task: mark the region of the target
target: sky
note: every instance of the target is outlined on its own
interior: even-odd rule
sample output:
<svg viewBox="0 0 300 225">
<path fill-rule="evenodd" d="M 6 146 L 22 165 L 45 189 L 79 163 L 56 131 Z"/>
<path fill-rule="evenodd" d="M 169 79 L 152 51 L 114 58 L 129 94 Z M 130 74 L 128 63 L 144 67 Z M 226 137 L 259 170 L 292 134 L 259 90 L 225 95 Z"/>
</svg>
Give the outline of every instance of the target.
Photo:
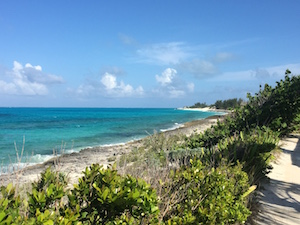
<svg viewBox="0 0 300 225">
<path fill-rule="evenodd" d="M 53 0 L 37 0 L 11 1 L 0 0 L 0 107 L 177 107 L 190 106 L 197 102 L 212 104 L 217 100 L 223 100 L 231 98 L 246 98 L 247 93 L 253 94 L 259 91 L 259 85 L 269 84 L 274 86 L 276 81 L 284 78 L 284 73 L 287 68 L 295 75 L 300 75 L 300 31 L 299 27 L 300 15 L 300 0 L 294 0 L 247 0 L 243 1 L 233 0 L 220 1 L 182 0 L 118 0 L 103 1 Z"/>
</svg>

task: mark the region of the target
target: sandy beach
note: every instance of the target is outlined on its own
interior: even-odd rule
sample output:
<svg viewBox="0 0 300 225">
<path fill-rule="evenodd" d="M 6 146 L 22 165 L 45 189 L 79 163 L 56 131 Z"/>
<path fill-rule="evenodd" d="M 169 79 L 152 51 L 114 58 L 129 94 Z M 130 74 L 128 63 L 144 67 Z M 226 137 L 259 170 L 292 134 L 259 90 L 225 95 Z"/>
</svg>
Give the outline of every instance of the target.
<svg viewBox="0 0 300 225">
<path fill-rule="evenodd" d="M 53 158 L 41 164 L 37 164 L 32 166 L 29 166 L 13 174 L 4 174 L 0 176 L 0 185 L 6 185 L 9 183 L 17 184 L 30 182 L 34 181 L 38 179 L 41 172 L 45 170 L 47 167 L 52 166 L 58 170 L 68 175 L 70 179 L 70 184 L 75 184 L 78 180 L 78 178 L 82 176 L 82 171 L 87 167 L 94 163 L 98 163 L 104 166 L 106 166 L 114 162 L 109 162 L 110 157 L 116 157 L 122 154 L 125 154 L 131 151 L 132 149 L 140 146 L 143 140 L 134 141 L 124 144 L 108 146 L 102 146 L 90 148 L 83 149 L 79 152 L 69 154 L 65 154 L 61 156 Z M 186 135 L 188 136 L 196 132 L 202 132 L 213 125 L 220 119 L 224 116 L 212 116 L 202 120 L 193 121 L 186 123 L 181 127 L 174 130 L 163 132 L 167 135 Z"/>
<path fill-rule="evenodd" d="M 220 109 L 213 108 L 209 107 L 199 108 L 194 108 L 184 107 L 182 108 L 177 108 L 180 110 L 195 111 L 210 112 L 217 112 L 224 113 L 226 114 L 231 112 L 230 110 Z"/>
</svg>

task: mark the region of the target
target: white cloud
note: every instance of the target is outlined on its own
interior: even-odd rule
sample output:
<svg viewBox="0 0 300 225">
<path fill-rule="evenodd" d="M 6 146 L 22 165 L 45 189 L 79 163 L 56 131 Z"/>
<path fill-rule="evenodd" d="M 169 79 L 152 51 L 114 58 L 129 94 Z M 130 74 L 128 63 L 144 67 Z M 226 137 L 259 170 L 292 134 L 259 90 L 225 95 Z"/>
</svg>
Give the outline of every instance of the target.
<svg viewBox="0 0 300 225">
<path fill-rule="evenodd" d="M 17 94 L 17 88 L 15 84 L 13 83 L 8 83 L 4 81 L 0 80 L 0 92 L 3 93 L 13 95 L 13 94 Z"/>
<path fill-rule="evenodd" d="M 117 97 L 125 97 L 130 96 L 136 93 L 142 94 L 142 89 L 143 88 L 139 87 L 138 91 L 134 90 L 134 89 L 131 85 L 127 84 L 125 84 L 122 80 L 118 85 L 116 77 L 114 75 L 107 73 L 105 73 L 102 78 L 101 81 L 101 82 L 104 86 L 107 92 L 106 93 L 106 94 Z"/>
<path fill-rule="evenodd" d="M 44 95 L 48 94 L 48 90 L 45 84 L 43 84 L 35 82 L 28 82 L 27 80 L 21 79 L 16 79 L 15 78 L 14 83 L 18 88 L 20 90 L 21 94 L 28 95 Z"/>
<path fill-rule="evenodd" d="M 155 77 L 157 81 L 158 82 L 162 85 L 164 86 L 168 84 L 171 84 L 174 77 L 176 76 L 177 72 L 176 70 L 171 68 L 168 68 L 163 71 L 161 76 L 157 75 Z"/>
<path fill-rule="evenodd" d="M 45 95 L 49 93 L 47 85 L 57 83 L 63 83 L 63 78 L 55 75 L 47 74 L 42 71 L 42 67 L 38 65 L 34 66 L 28 63 L 24 66 L 20 63 L 14 60 L 14 65 L 12 71 L 6 71 L 5 75 L 0 78 L 4 79 L 6 80 L 0 80 L 0 92 L 4 94 L 15 95 L 28 95 L 32 96 L 37 95 Z"/>
<path fill-rule="evenodd" d="M 40 65 L 36 66 L 32 66 L 31 64 L 27 63 L 25 66 L 25 68 L 32 68 L 39 71 L 42 71 L 42 67 Z"/>
<path fill-rule="evenodd" d="M 109 89 L 114 89 L 117 85 L 116 81 L 116 77 L 108 73 L 105 73 L 101 80 L 101 82 L 105 87 L 106 89 L 111 90 Z"/>
<path fill-rule="evenodd" d="M 119 86 L 116 89 L 116 90 L 119 94 L 128 95 L 126 94 L 131 95 L 132 95 L 134 91 L 133 87 L 131 85 L 127 84 L 125 84 L 121 81 Z"/>
<path fill-rule="evenodd" d="M 191 56 L 191 53 L 187 50 L 187 46 L 184 43 L 180 42 L 173 42 L 169 43 L 163 43 L 155 44 L 148 46 L 148 47 L 137 50 L 137 53 L 140 58 L 138 61 L 141 62 L 159 64 L 167 65 L 172 64 L 177 64 Z"/>
<path fill-rule="evenodd" d="M 189 83 L 187 84 L 181 80 L 177 76 L 177 72 L 176 70 L 171 68 L 167 68 L 162 72 L 161 76 L 157 75 L 155 76 L 156 80 L 160 86 L 157 89 L 153 90 L 153 93 L 160 96 L 168 98 L 178 98 L 182 97 L 186 95 L 186 92 L 193 92 L 194 90 L 194 85 L 193 83 Z"/>
<path fill-rule="evenodd" d="M 214 56 L 207 56 L 208 46 L 211 51 L 217 51 L 216 47 L 208 45 L 189 45 L 183 42 L 171 42 L 169 43 L 159 43 L 153 44 L 137 50 L 138 59 L 137 62 L 144 63 L 150 63 L 162 65 L 169 65 L 176 68 L 180 71 L 185 74 L 191 74 L 198 78 L 205 78 L 213 75 L 217 75 L 219 72 L 218 65 L 230 61 L 235 60 L 236 56 L 229 52 L 216 52 Z"/>
<path fill-rule="evenodd" d="M 144 95 L 144 90 L 142 86 L 138 86 L 135 90 L 130 84 L 126 84 L 122 81 L 118 81 L 116 76 L 113 74 L 107 72 L 105 73 L 104 73 L 100 80 L 100 82 L 97 80 L 90 80 L 86 82 L 87 83 L 81 85 L 75 90 L 73 90 L 69 89 L 68 92 L 72 94 L 73 93 L 74 93 L 79 97 L 90 97 L 105 96 L 114 98 L 131 97 L 138 97 Z"/>
<path fill-rule="evenodd" d="M 144 95 L 144 90 L 142 86 L 138 86 L 135 91 L 136 91 L 136 94 L 142 96 L 140 95 Z"/>
</svg>

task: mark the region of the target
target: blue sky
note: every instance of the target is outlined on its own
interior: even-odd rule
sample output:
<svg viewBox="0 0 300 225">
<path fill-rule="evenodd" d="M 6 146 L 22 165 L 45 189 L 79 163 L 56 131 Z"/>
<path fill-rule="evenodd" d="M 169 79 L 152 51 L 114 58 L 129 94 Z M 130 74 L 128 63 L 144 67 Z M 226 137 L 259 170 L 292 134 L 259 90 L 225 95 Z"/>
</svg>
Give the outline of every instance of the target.
<svg viewBox="0 0 300 225">
<path fill-rule="evenodd" d="M 299 27 L 300 15 L 300 1 L 296 0 L 232 1 L 168 0 L 120 1 L 66 1 L 30 1 L 0 0 L 0 106 L 9 107 L 25 106 L 58 107 L 180 107 L 200 102 L 213 103 L 217 100 L 240 97 L 245 99 L 248 92 L 253 93 L 257 92 L 260 84 L 273 84 L 283 78 L 285 70 L 289 69 L 296 75 L 300 75 L 300 31 Z"/>
</svg>

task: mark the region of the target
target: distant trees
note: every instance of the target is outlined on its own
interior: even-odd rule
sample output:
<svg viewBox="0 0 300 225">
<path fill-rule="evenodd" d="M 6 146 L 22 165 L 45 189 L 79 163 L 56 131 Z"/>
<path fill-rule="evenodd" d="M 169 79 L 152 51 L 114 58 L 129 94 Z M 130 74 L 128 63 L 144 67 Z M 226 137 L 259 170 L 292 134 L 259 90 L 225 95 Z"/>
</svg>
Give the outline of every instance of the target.
<svg viewBox="0 0 300 225">
<path fill-rule="evenodd" d="M 222 100 L 217 100 L 214 104 L 210 105 L 206 104 L 206 102 L 202 103 L 199 102 L 194 104 L 195 105 L 188 107 L 191 108 L 198 108 L 211 107 L 215 107 L 217 109 L 233 109 L 237 107 L 241 106 L 241 105 L 243 101 L 241 98 L 237 99 L 238 98 L 232 98 L 234 99 Z"/>
<path fill-rule="evenodd" d="M 207 107 L 209 106 L 205 103 L 207 102 L 202 103 L 198 102 L 199 103 L 195 103 L 192 107 L 191 105 L 190 108 L 202 108 Z"/>
<path fill-rule="evenodd" d="M 216 108 L 217 109 L 233 109 L 241 105 L 243 101 L 241 98 L 237 99 L 238 98 L 232 98 L 234 99 L 222 100 L 224 101 L 220 100 L 217 100 L 214 105 Z"/>
</svg>

